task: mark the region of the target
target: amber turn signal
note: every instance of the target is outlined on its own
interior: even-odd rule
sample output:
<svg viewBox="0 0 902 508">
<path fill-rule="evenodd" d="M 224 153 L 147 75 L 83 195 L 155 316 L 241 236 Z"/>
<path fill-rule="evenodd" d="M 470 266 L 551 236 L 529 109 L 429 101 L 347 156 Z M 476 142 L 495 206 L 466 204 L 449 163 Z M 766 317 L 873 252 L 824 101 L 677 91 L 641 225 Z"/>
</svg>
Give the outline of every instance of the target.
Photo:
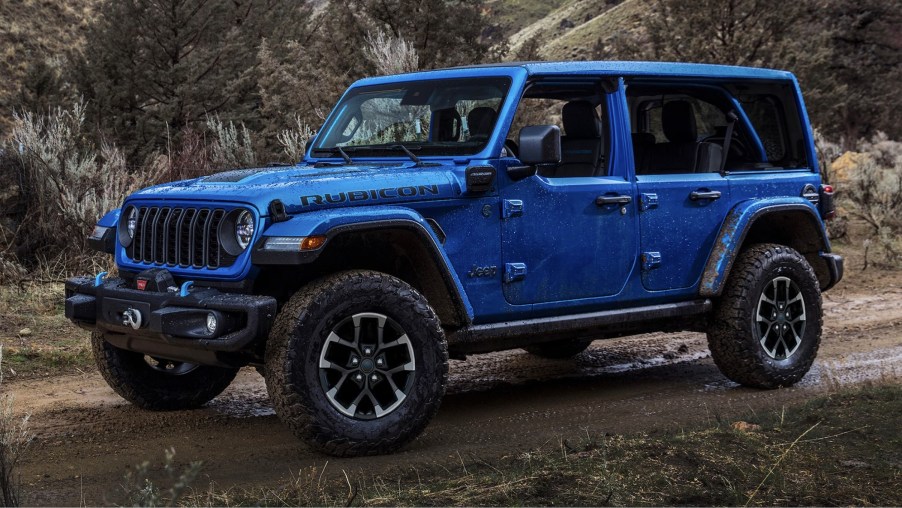
<svg viewBox="0 0 902 508">
<path fill-rule="evenodd" d="M 300 250 L 314 250 L 320 248 L 326 241 L 326 236 L 310 236 L 305 238 L 304 238 L 300 245 Z"/>
</svg>

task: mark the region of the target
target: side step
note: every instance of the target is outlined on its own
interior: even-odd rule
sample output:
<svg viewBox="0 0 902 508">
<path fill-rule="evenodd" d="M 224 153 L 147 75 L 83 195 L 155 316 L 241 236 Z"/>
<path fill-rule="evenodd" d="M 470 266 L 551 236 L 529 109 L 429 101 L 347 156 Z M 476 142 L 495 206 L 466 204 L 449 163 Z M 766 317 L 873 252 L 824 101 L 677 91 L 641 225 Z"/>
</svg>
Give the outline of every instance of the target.
<svg viewBox="0 0 902 508">
<path fill-rule="evenodd" d="M 680 318 L 695 318 L 710 311 L 713 305 L 710 299 L 595 312 L 476 325 L 458 330 L 448 337 L 450 349 L 464 353 L 476 353 L 510 349 L 534 343 L 543 342 L 583 335 L 597 334 L 600 338 L 607 334 L 621 334 L 628 330 L 645 331 L 673 329 L 678 330 L 685 321 Z"/>
</svg>

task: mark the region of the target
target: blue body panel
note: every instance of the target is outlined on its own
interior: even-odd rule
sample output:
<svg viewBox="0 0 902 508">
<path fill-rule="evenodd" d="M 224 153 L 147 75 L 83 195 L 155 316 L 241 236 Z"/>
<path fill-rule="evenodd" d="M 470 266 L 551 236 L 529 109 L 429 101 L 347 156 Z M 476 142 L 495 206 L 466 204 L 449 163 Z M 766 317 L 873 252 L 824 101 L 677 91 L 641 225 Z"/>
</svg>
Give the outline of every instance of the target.
<svg viewBox="0 0 902 508">
<path fill-rule="evenodd" d="M 720 254 L 716 266 L 727 269 L 742 229 L 760 207 L 779 204 L 812 206 L 799 196 L 805 183 L 819 184 L 810 129 L 806 150 L 811 167 L 790 171 L 636 176 L 623 78 L 618 89 L 606 97 L 611 131 L 607 177 L 552 179 L 537 175 L 513 182 L 505 168 L 520 164 L 516 158 L 500 156 L 520 98 L 529 79 L 538 76 L 659 76 L 709 85 L 725 79 L 774 80 L 791 82 L 804 115 L 797 83 L 789 72 L 713 65 L 634 62 L 576 62 L 493 65 L 441 70 L 363 79 L 353 87 L 418 80 L 495 76 L 511 77 L 510 93 L 499 112 L 496 126 L 483 150 L 467 157 L 437 156 L 421 157 L 426 164 L 418 167 L 404 155 L 392 153 L 381 157 L 354 157 L 353 165 L 342 165 L 339 157 L 315 158 L 309 155 L 292 167 L 261 168 L 155 186 L 130 195 L 123 205 L 248 208 L 256 219 L 256 236 L 303 236 L 325 234 L 336 227 L 388 220 L 405 220 L 422 226 L 437 247 L 471 322 L 475 324 L 680 301 L 699 297 L 703 271 L 713 251 Z M 239 281 L 255 275 L 248 248 L 230 267 L 214 269 L 170 268 L 176 277 L 199 280 Z M 498 171 L 493 190 L 482 193 L 466 193 L 465 174 L 467 167 L 491 165 Z M 273 224 L 267 212 L 270 201 L 282 200 L 291 219 Z M 596 196 L 625 194 L 633 199 L 628 206 L 596 206 Z M 154 266 L 129 260 L 117 245 L 116 262 L 124 271 L 138 271 Z M 693 190 L 721 191 L 720 200 L 692 202 L 687 193 Z M 658 253 L 661 263 L 655 267 L 642 267 L 644 253 Z M 505 218 L 506 201 L 521 202 L 522 212 Z M 655 194 L 658 205 L 641 210 L 642 194 Z M 443 244 L 425 220 L 436 221 L 447 236 Z M 106 214 L 100 225 L 116 226 L 119 210 Z M 724 273 L 714 278 L 707 290 L 722 285 Z M 493 276 L 477 275 L 486 268 L 496 267 Z M 516 272 L 522 264 L 526 272 L 522 278 Z M 717 239 L 729 248 L 718 249 Z"/>
<path fill-rule="evenodd" d="M 658 253 L 660 257 L 660 266 L 643 272 L 643 286 L 652 291 L 691 288 L 696 286 L 715 240 L 716 234 L 723 219 L 730 208 L 731 194 L 728 182 L 720 173 L 689 174 L 645 175 L 637 177 L 637 184 L 640 197 L 651 194 L 657 196 L 657 205 L 650 207 L 642 212 L 640 222 L 641 247 L 643 253 Z M 690 200 L 691 191 L 721 191 L 721 198 L 714 200 Z"/>
</svg>

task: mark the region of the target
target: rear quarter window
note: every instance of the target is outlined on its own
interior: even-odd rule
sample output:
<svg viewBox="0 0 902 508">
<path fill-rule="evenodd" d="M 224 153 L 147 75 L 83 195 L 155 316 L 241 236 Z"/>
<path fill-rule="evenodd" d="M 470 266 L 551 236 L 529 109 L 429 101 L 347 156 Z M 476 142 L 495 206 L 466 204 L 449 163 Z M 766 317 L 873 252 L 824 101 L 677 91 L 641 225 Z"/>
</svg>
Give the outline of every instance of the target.
<svg viewBox="0 0 902 508">
<path fill-rule="evenodd" d="M 756 131 L 765 151 L 768 161 L 782 161 L 786 156 L 787 146 L 785 122 L 778 99 L 771 95 L 747 97 L 742 103 L 744 109 L 751 123 Z"/>
</svg>

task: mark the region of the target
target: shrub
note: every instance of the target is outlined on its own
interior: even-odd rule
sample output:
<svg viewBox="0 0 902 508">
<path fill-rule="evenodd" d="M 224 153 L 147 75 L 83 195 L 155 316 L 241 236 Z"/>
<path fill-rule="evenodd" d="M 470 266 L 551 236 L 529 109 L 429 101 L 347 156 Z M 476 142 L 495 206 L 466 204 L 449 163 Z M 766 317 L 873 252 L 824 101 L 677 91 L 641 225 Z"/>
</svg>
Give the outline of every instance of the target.
<svg viewBox="0 0 902 508">
<path fill-rule="evenodd" d="M 225 125 L 217 116 L 207 117 L 207 127 L 213 138 L 211 145 L 211 162 L 219 169 L 229 169 L 247 167 L 252 167 L 256 165 L 256 156 L 249 131 L 242 122 L 238 128 L 232 121 Z"/>
<path fill-rule="evenodd" d="M 819 129 L 814 129 L 814 141 L 816 149 L 816 153 L 823 183 L 828 184 L 833 183 L 835 175 L 833 174 L 832 165 L 842 154 L 841 146 L 827 139 Z"/>
<path fill-rule="evenodd" d="M 419 67 L 419 59 L 417 51 L 412 42 L 405 41 L 404 37 L 388 35 L 380 29 L 368 34 L 363 52 L 366 58 L 370 60 L 380 74 L 387 75 L 416 71 Z"/>
<path fill-rule="evenodd" d="M 315 135 L 315 131 L 307 123 L 303 121 L 299 115 L 295 115 L 295 122 L 296 127 L 282 130 L 277 135 L 277 140 L 286 156 L 292 162 L 298 162 L 304 157 L 306 143 Z"/>
<path fill-rule="evenodd" d="M 861 142 L 861 150 L 864 155 L 841 190 L 842 203 L 851 216 L 865 222 L 870 227 L 870 236 L 867 251 L 875 254 L 877 264 L 897 267 L 902 260 L 902 190 L 902 142 L 890 140 L 885 134 L 879 133 L 869 141 Z M 865 258 L 865 268 L 869 261 Z"/>
<path fill-rule="evenodd" d="M 165 449 L 165 456 L 163 466 L 166 482 L 170 486 L 164 487 L 153 482 L 150 477 L 150 463 L 146 461 L 136 466 L 133 472 L 126 475 L 124 489 L 129 501 L 135 506 L 153 507 L 160 506 L 178 506 L 182 497 L 191 491 L 193 482 L 197 479 L 202 467 L 202 462 L 197 461 L 191 463 L 181 471 L 175 463 L 175 448 Z"/>
<path fill-rule="evenodd" d="M 83 103 L 77 103 L 70 109 L 58 108 L 46 114 L 23 113 L 14 115 L 14 129 L 6 150 L 18 156 L 20 199 L 24 204 L 24 212 L 13 239 L 18 261 L 32 267 L 39 263 L 58 266 L 64 271 L 96 266 L 96 260 L 86 253 L 86 237 L 102 214 L 119 206 L 125 196 L 151 183 L 155 176 L 150 170 L 128 170 L 122 152 L 112 144 L 103 142 L 98 149 L 85 131 L 85 108 Z"/>
</svg>

